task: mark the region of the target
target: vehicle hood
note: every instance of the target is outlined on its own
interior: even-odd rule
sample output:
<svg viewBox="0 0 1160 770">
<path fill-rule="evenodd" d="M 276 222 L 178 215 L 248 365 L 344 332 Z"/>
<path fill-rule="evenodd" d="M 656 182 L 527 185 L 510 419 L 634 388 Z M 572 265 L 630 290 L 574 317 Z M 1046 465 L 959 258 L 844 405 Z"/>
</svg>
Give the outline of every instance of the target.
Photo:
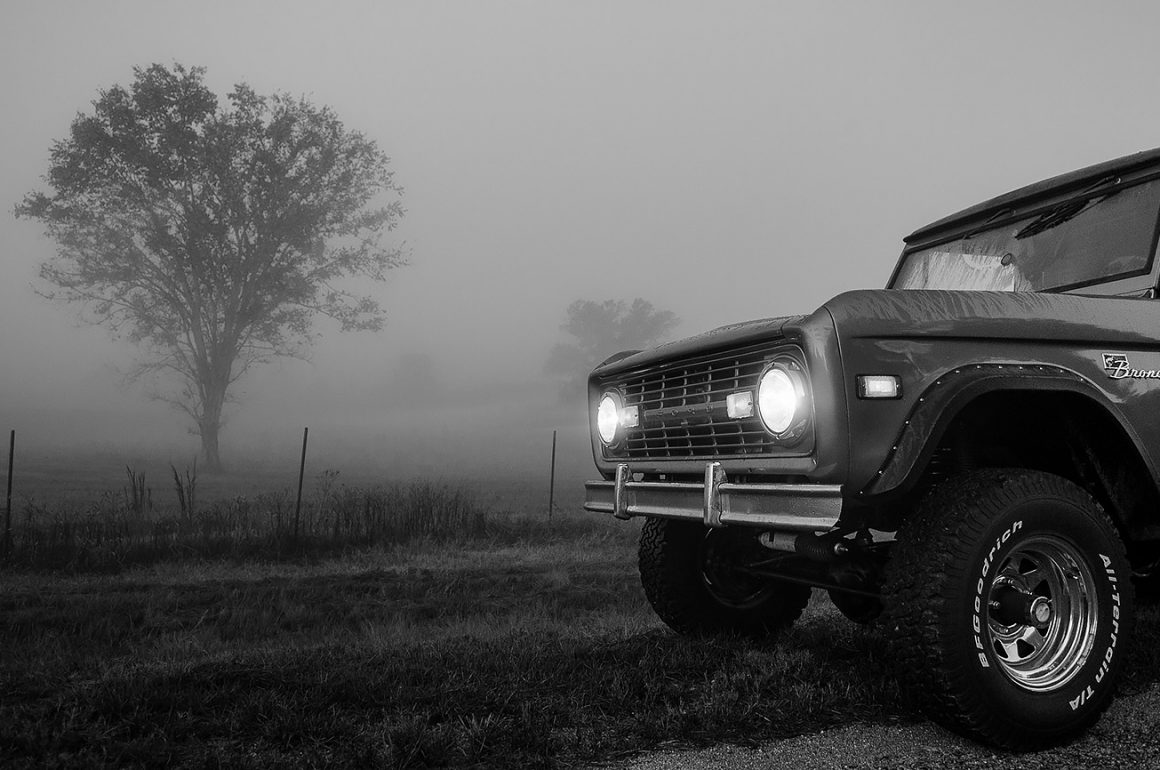
<svg viewBox="0 0 1160 770">
<path fill-rule="evenodd" d="M 1014 340 L 1093 343 L 1104 341 L 1153 343 L 1160 319 L 1160 302 L 1151 299 L 1048 293 L 882 289 L 853 291 L 839 295 L 823 305 L 832 317 L 839 337 L 853 338 L 926 337 L 987 338 Z"/>
<path fill-rule="evenodd" d="M 832 298 L 811 316 L 785 316 L 734 324 L 628 355 L 615 356 L 595 369 L 593 377 L 602 377 L 655 363 L 759 342 L 774 341 L 785 337 L 784 327 L 808 328 L 817 324 L 828 312 L 839 339 L 942 338 L 1022 340 L 1058 343 L 1155 344 L 1156 330 L 1160 328 L 1160 300 L 1133 298 L 1050 293 L 880 289 L 851 291 Z"/>
<path fill-rule="evenodd" d="M 798 315 L 755 320 L 723 326 L 704 333 L 667 343 L 654 348 L 622 357 L 615 356 L 596 368 L 592 375 L 600 376 L 648 365 L 654 362 L 685 358 L 700 353 L 746 345 L 750 343 L 775 340 L 784 336 L 782 330 L 785 325 L 802 321 L 806 317 Z"/>
</svg>

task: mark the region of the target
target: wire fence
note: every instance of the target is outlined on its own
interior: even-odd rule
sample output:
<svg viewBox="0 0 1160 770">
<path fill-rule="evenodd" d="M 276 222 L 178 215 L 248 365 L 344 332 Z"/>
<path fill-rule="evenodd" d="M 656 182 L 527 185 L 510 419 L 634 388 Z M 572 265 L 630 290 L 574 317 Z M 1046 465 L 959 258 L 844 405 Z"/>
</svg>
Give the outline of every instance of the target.
<svg viewBox="0 0 1160 770">
<path fill-rule="evenodd" d="M 307 463 L 308 429 L 304 429 L 296 488 L 205 501 L 196 461 L 181 470 L 170 464 L 171 491 L 149 485 L 144 472 L 126 465 L 120 489 L 95 491 L 82 502 L 41 502 L 25 496 L 16 511 L 12 504 L 15 431 L 10 432 L 6 502 L 0 565 L 8 568 L 62 570 L 119 570 L 130 566 L 183 559 L 282 558 L 355 548 L 402 545 L 421 541 L 457 541 L 482 538 L 510 539 L 538 529 L 560 535 L 571 529 L 584 530 L 584 522 L 552 521 L 556 507 L 556 434 L 553 430 L 549 461 L 547 517 L 540 508 L 535 518 L 497 515 L 479 493 L 447 482 L 416 481 L 353 487 L 339 482 L 339 471 L 325 470 L 315 475 L 308 494 L 303 494 Z"/>
</svg>

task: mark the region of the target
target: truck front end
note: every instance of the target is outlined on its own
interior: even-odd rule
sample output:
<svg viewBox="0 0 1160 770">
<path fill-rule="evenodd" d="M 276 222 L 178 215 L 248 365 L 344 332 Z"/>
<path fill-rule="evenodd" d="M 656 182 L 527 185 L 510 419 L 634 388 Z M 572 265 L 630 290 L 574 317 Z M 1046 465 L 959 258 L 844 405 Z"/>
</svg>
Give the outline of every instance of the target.
<svg viewBox="0 0 1160 770">
<path fill-rule="evenodd" d="M 593 455 L 603 478 L 586 483 L 586 510 L 626 519 L 644 517 L 639 564 L 646 594 L 663 621 L 681 633 L 769 633 L 795 621 L 813 587 L 827 589 L 841 611 L 856 620 L 867 621 L 881 610 L 878 591 L 886 544 L 870 531 L 869 510 L 844 494 L 850 452 L 846 385 L 833 318 L 824 307 L 811 315 L 768 319 L 727 327 L 647 351 L 619 354 L 595 369 L 588 382 Z M 857 375 L 856 392 L 869 398 L 897 398 L 901 381 L 896 376 L 867 373 Z"/>
<path fill-rule="evenodd" d="M 825 532 L 836 526 L 842 507 L 842 472 L 845 466 L 844 395 L 831 374 L 841 369 L 829 314 L 822 310 L 813 316 L 771 319 L 733 326 L 648 351 L 616 357 L 593 371 L 588 384 L 593 455 L 603 478 L 588 483 L 586 509 L 626 519 L 641 516 L 697 522 L 706 527 L 745 526 L 788 532 Z"/>
</svg>

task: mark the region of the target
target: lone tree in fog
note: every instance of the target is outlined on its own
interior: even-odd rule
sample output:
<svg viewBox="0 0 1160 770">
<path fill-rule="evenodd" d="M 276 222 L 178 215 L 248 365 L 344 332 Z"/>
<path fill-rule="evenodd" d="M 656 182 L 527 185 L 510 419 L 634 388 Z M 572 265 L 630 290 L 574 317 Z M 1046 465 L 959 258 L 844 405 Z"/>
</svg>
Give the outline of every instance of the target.
<svg viewBox="0 0 1160 770">
<path fill-rule="evenodd" d="M 17 216 L 40 220 L 59 247 L 55 256 L 41 266 L 41 275 L 51 286 L 46 296 L 85 304 L 93 320 L 141 345 L 144 353 L 137 375 L 167 371 L 178 375 L 180 390 L 161 396 L 192 416 L 209 468 L 220 468 L 219 431 L 230 386 L 251 367 L 276 355 L 302 356 L 310 342 L 312 318 L 318 313 L 338 320 L 343 330 L 380 329 L 385 316 L 375 299 L 350 293 L 340 282 L 355 275 L 382 281 L 386 270 L 404 263 L 400 248 L 380 245 L 381 238 L 404 214 L 387 156 L 362 134 L 348 130 L 330 110 L 282 93 L 261 97 L 245 84 L 236 85 L 224 104 L 203 84 L 204 68 L 154 66 L 135 69 L 133 85 L 101 91 L 90 113 L 76 116 L 68 138 L 54 143 L 45 180 L 52 192 L 31 192 L 16 208 Z"/>
<path fill-rule="evenodd" d="M 559 327 L 573 339 L 554 345 L 544 367 L 545 372 L 559 381 L 561 397 L 567 399 L 578 397 L 584 393 L 586 378 L 590 370 L 614 353 L 632 349 L 642 349 L 654 346 L 679 324 L 679 318 L 671 311 L 655 309 L 651 303 L 641 298 L 636 298 L 629 304 L 623 301 L 607 300 L 601 302 L 578 300 L 570 304 L 566 310 L 566 321 Z"/>
</svg>

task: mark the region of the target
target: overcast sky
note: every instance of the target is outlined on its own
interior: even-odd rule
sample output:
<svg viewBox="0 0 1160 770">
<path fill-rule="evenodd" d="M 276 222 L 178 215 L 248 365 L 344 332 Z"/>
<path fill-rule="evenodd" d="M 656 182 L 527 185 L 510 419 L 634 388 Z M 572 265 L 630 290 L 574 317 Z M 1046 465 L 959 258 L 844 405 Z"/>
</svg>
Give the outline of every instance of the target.
<svg viewBox="0 0 1160 770">
<path fill-rule="evenodd" d="M 347 125 L 373 138 L 391 156 L 408 212 L 397 234 L 410 248 L 412 262 L 376 291 L 390 310 L 389 327 L 379 335 L 324 333 L 311 362 L 274 365 L 243 382 L 246 410 L 235 430 L 253 430 L 257 418 L 325 422 L 337 404 L 367 404 L 389 387 L 392 365 L 404 353 L 429 349 L 448 378 L 494 384 L 537 377 L 570 300 L 643 297 L 683 318 L 680 335 L 749 318 L 807 312 L 843 290 L 884 284 L 907 233 L 949 212 L 1048 175 L 1159 145 L 1160 6 L 1154 3 L 726 2 L 158 2 L 5 2 L 0 8 L 0 54 L 6 105 L 0 127 L 0 195 L 8 215 L 0 220 L 0 426 L 44 431 L 45 410 L 68 409 L 111 414 L 134 409 L 183 436 L 184 428 L 159 405 L 141 406 L 144 389 L 124 386 L 117 372 L 132 361 L 131 350 L 101 330 L 79 327 L 74 311 L 35 296 L 37 264 L 54 250 L 36 222 L 13 219 L 10 209 L 30 190 L 41 189 L 51 141 L 66 136 L 71 119 L 109 85 L 131 83 L 133 66 L 176 62 L 207 67 L 207 82 L 221 95 L 243 80 L 260 92 L 286 91 L 332 107 Z"/>
</svg>

